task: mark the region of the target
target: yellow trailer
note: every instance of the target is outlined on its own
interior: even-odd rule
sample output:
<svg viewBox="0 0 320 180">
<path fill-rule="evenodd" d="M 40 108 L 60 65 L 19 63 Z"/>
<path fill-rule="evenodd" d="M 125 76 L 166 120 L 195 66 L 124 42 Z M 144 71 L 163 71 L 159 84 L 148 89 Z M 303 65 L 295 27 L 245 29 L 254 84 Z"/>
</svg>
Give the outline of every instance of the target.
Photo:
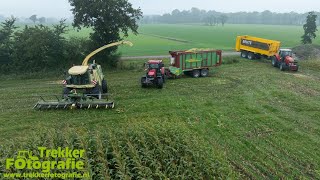
<svg viewBox="0 0 320 180">
<path fill-rule="evenodd" d="M 281 43 L 278 41 L 260 38 L 246 35 L 242 36 L 238 36 L 236 40 L 236 46 L 235 48 L 237 52 L 241 52 L 241 57 L 251 59 L 260 59 L 262 55 L 263 56 L 268 57 L 268 58 L 274 56 L 279 52 L 280 46 Z"/>
</svg>

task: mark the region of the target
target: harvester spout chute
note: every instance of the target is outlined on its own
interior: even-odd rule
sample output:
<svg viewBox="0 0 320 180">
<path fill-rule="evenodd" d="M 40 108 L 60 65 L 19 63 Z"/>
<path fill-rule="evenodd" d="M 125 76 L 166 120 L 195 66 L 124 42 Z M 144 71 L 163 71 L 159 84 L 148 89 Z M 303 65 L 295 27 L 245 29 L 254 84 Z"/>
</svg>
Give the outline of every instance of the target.
<svg viewBox="0 0 320 180">
<path fill-rule="evenodd" d="M 87 66 L 88 65 L 88 61 L 89 61 L 91 57 L 103 50 L 114 46 L 118 46 L 124 44 L 131 46 L 133 46 L 133 44 L 129 41 L 119 41 L 121 42 L 117 42 L 106 45 L 99 48 L 92 52 L 83 60 L 82 64 L 83 66 Z"/>
</svg>

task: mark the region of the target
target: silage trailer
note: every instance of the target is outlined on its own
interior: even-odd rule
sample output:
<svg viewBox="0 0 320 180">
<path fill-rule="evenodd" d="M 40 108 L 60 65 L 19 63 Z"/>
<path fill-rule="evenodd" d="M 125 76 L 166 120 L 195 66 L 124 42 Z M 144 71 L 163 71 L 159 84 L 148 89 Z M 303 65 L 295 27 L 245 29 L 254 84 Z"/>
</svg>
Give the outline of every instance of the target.
<svg viewBox="0 0 320 180">
<path fill-rule="evenodd" d="M 236 46 L 235 48 L 237 52 L 241 52 L 241 56 L 242 58 L 255 59 L 259 59 L 263 56 L 269 58 L 273 57 L 274 56 L 279 52 L 280 46 L 281 43 L 278 41 L 267 39 L 256 37 L 245 35 L 243 36 L 238 36 L 236 40 Z"/>
<path fill-rule="evenodd" d="M 170 55 L 171 55 L 170 66 L 166 68 L 166 76 L 169 78 L 173 78 L 178 77 L 183 74 L 187 74 L 190 75 L 195 78 L 208 76 L 210 68 L 216 67 L 221 65 L 222 63 L 222 52 L 221 50 L 199 49 L 189 49 L 191 50 L 181 51 L 169 51 Z"/>
</svg>

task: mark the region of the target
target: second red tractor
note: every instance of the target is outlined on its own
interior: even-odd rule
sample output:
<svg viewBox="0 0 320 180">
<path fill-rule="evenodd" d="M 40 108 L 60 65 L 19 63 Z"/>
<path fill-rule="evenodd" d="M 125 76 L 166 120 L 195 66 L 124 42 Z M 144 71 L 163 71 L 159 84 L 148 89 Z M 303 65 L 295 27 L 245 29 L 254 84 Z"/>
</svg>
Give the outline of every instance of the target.
<svg viewBox="0 0 320 180">
<path fill-rule="evenodd" d="M 292 71 L 298 71 L 299 65 L 298 67 L 297 60 L 296 62 L 292 56 L 292 54 L 293 54 L 291 49 L 280 49 L 279 53 L 272 57 L 272 65 L 275 67 L 279 67 L 281 71 L 289 70 Z"/>
<path fill-rule="evenodd" d="M 146 74 L 141 77 L 141 86 L 144 88 L 151 85 L 155 85 L 157 88 L 162 89 L 165 82 L 165 69 L 162 60 L 150 60 L 146 63 L 145 64 L 146 70 Z"/>
</svg>

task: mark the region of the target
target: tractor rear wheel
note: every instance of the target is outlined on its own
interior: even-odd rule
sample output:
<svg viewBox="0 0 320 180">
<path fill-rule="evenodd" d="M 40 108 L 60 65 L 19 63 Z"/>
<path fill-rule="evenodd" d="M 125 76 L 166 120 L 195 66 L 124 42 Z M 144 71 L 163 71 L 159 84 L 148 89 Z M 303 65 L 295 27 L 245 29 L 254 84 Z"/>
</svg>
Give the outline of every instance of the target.
<svg viewBox="0 0 320 180">
<path fill-rule="evenodd" d="M 146 88 L 147 86 L 144 82 L 146 81 L 146 77 L 142 77 L 141 80 L 141 86 L 142 88 Z"/>
<path fill-rule="evenodd" d="M 275 67 L 279 66 L 278 65 L 277 60 L 275 56 L 273 56 L 271 62 L 272 62 L 272 66 Z"/>
<path fill-rule="evenodd" d="M 248 53 L 245 51 L 241 51 L 241 57 L 243 58 L 247 58 Z"/>
<path fill-rule="evenodd" d="M 166 75 L 164 75 L 166 74 L 162 75 L 163 83 L 167 82 L 166 81 Z"/>
<path fill-rule="evenodd" d="M 163 78 L 161 77 L 157 79 L 157 87 L 160 89 L 164 88 L 163 87 Z"/>
<path fill-rule="evenodd" d="M 102 81 L 102 89 L 103 93 L 108 93 L 107 82 L 104 78 Z"/>
<path fill-rule="evenodd" d="M 252 52 L 249 52 L 247 56 L 249 60 L 253 60 L 255 56 Z"/>
<path fill-rule="evenodd" d="M 283 63 L 281 63 L 279 67 L 281 71 L 285 71 L 285 64 Z"/>
<path fill-rule="evenodd" d="M 201 76 L 203 77 L 207 77 L 209 73 L 208 69 L 202 69 L 201 72 Z"/>
<path fill-rule="evenodd" d="M 196 78 L 200 77 L 200 71 L 198 70 L 193 70 L 192 73 L 192 77 Z"/>
</svg>

